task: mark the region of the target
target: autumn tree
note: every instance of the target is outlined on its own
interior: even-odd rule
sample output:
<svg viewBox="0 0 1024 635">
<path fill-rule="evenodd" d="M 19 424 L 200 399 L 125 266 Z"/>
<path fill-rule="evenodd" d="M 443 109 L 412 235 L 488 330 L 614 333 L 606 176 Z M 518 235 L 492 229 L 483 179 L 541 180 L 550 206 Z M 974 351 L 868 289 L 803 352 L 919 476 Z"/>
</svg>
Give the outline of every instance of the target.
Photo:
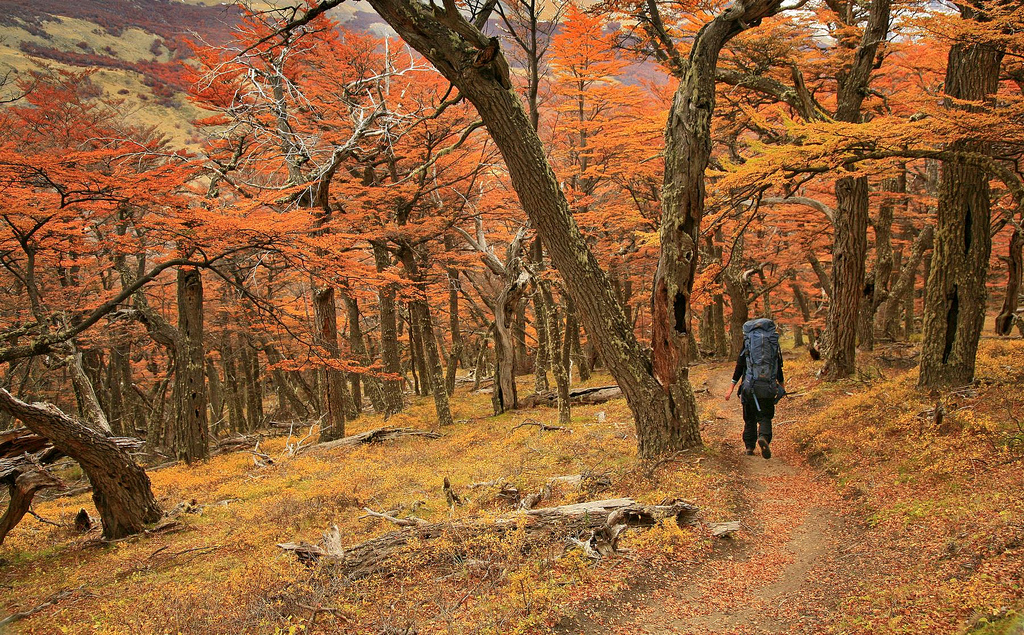
<svg viewBox="0 0 1024 635">
<path fill-rule="evenodd" d="M 687 380 L 685 339 L 689 334 L 688 297 L 695 265 L 694 248 L 703 202 L 703 178 L 709 150 L 710 112 L 714 102 L 714 70 L 721 47 L 736 34 L 779 9 L 779 2 L 735 3 L 701 29 L 687 59 L 677 59 L 681 82 L 668 127 L 665 203 L 663 207 L 663 253 L 655 299 L 656 342 L 653 368 L 643 353 L 594 256 L 582 238 L 530 121 L 512 87 L 508 65 L 497 40 L 481 33 L 490 9 L 465 18 L 453 2 L 433 10 L 414 1 L 372 0 L 371 5 L 414 48 L 424 55 L 475 107 L 502 154 L 521 203 L 548 244 L 552 258 L 604 359 L 622 388 L 634 414 L 642 457 L 700 443 L 694 399 Z M 306 20 L 311 13 L 334 7 L 338 2 L 323 2 L 294 22 Z M 669 332 L 657 324 L 664 317 Z"/>
</svg>

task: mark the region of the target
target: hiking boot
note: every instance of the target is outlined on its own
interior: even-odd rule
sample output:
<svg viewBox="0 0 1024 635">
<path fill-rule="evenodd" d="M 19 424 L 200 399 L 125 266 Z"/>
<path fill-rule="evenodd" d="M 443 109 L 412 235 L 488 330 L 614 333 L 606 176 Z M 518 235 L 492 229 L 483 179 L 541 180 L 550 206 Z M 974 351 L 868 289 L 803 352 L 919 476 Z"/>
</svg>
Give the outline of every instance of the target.
<svg viewBox="0 0 1024 635">
<path fill-rule="evenodd" d="M 752 448 L 748 448 L 745 450 L 745 454 L 749 456 L 755 455 L 754 454 L 754 449 Z"/>
<path fill-rule="evenodd" d="M 761 449 L 762 457 L 765 459 L 771 459 L 771 452 L 768 441 L 764 436 L 760 436 L 757 441 L 758 445 Z"/>
</svg>

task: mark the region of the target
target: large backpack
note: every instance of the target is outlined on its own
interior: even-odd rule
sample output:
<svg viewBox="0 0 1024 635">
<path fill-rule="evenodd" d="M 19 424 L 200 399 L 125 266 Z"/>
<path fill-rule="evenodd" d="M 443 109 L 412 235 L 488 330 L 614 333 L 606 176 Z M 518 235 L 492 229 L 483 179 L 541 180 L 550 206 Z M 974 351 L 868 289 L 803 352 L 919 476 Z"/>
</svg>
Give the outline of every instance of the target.
<svg viewBox="0 0 1024 635">
<path fill-rule="evenodd" d="M 777 378 L 778 366 L 781 353 L 776 325 L 772 320 L 764 318 L 747 321 L 743 326 L 744 348 L 746 359 L 746 370 L 743 380 L 744 391 L 750 393 L 760 411 L 760 400 L 774 400 L 778 397 L 779 389 Z"/>
</svg>

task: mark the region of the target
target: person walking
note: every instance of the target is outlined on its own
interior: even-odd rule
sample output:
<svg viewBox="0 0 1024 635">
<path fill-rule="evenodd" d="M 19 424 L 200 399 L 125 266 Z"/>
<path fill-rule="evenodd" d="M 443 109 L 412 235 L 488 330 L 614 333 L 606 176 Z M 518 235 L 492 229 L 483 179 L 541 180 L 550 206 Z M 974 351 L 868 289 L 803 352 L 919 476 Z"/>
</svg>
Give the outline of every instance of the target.
<svg viewBox="0 0 1024 635">
<path fill-rule="evenodd" d="M 732 396 L 734 389 L 738 389 L 743 411 L 744 427 L 742 436 L 747 455 L 754 455 L 755 446 L 760 448 L 763 459 L 771 459 L 772 423 L 777 401 L 785 394 L 783 364 L 776 325 L 772 320 L 764 318 L 747 321 L 743 326 L 744 344 L 736 363 L 731 386 L 725 397 L 726 402 Z"/>
</svg>

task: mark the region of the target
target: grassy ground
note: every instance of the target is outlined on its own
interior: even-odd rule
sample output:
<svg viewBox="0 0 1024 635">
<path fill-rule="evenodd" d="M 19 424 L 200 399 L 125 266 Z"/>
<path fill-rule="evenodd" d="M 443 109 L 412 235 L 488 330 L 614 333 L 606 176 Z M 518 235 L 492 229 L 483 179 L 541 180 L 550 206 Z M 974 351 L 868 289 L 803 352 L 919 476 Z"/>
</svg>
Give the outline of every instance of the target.
<svg viewBox="0 0 1024 635">
<path fill-rule="evenodd" d="M 958 391 L 935 392 L 918 390 L 912 348 L 883 348 L 863 363 L 861 380 L 819 387 L 805 397 L 808 416 L 794 423 L 793 432 L 802 451 L 834 478 L 841 492 L 855 504 L 856 514 L 866 527 L 860 542 L 849 547 L 859 584 L 844 604 L 847 618 L 838 625 L 839 632 L 931 633 L 978 629 L 982 632 L 1024 631 L 1013 609 L 1020 609 L 1024 595 L 1024 445 L 1024 340 L 983 340 L 975 385 Z"/>
<path fill-rule="evenodd" d="M 709 543 L 705 532 L 670 528 L 629 536 L 626 546 L 635 550 L 630 557 L 592 566 L 562 544 L 527 546 L 516 533 L 502 542 L 452 536 L 413 548 L 385 575 L 347 584 L 305 568 L 274 545 L 299 540 L 315 542 L 326 527 L 336 523 L 348 545 L 394 529 L 387 523 L 360 518 L 363 506 L 382 511 L 420 503 L 416 515 L 429 521 L 509 513 L 509 505 L 496 498 L 494 489 L 468 490 L 468 483 L 504 478 L 524 491 L 536 491 L 553 476 L 587 473 L 608 475 L 610 489 L 590 493 L 572 488 L 556 489 L 550 505 L 627 495 L 654 504 L 669 496 L 697 501 L 710 521 L 727 516 L 727 492 L 719 486 L 723 477 L 694 462 L 670 463 L 649 480 L 635 462 L 635 436 L 624 401 L 574 409 L 572 432 L 540 432 L 536 427 L 510 428 L 527 419 L 554 423 L 555 411 L 546 409 L 489 417 L 489 395 L 459 394 L 452 404 L 458 424 L 437 440 L 416 439 L 290 458 L 284 454 L 286 438 L 267 439 L 259 448 L 277 459 L 273 466 L 257 467 L 248 451 L 224 455 L 196 467 L 177 466 L 152 472 L 153 488 L 165 509 L 190 500 L 203 507 L 200 514 L 186 514 L 181 532 L 131 539 L 108 547 L 91 544 L 96 534 L 83 537 L 28 517 L 0 550 L 6 563 L 0 570 L 5 613 L 37 605 L 55 592 L 83 587 L 72 599 L 19 624 L 26 633 L 212 633 L 273 632 L 279 628 L 333 633 L 343 624 L 349 632 L 377 633 L 415 623 L 420 632 L 522 632 L 549 625 L 593 597 L 614 593 L 636 569 L 695 558 Z M 93 510 L 87 494 L 36 505 L 40 516 L 67 524 L 80 507 Z M 387 425 L 433 428 L 432 403 L 419 399 L 408 411 L 392 418 Z M 445 475 L 471 502 L 449 511 L 440 485 Z M 376 417 L 362 417 L 349 427 L 355 433 L 383 425 Z M 494 563 L 486 572 L 475 569 L 465 561 L 482 560 Z M 310 607 L 337 607 L 336 613 L 313 616 Z"/>
<path fill-rule="evenodd" d="M 452 401 L 458 423 L 437 440 L 416 438 L 375 446 L 288 457 L 283 436 L 260 444 L 276 463 L 259 468 L 247 451 L 223 455 L 195 468 L 177 466 L 151 472 L 155 491 L 165 509 L 194 500 L 202 512 L 185 514 L 179 531 L 96 546 L 96 532 L 83 537 L 28 517 L 0 549 L 0 615 L 36 606 L 58 591 L 78 589 L 72 596 L 16 625 L 24 633 L 271 633 L 275 632 L 448 633 L 584 632 L 576 617 L 588 611 L 585 632 L 648 632 L 635 615 L 658 616 L 658 632 L 785 633 L 924 633 L 969 631 L 986 635 L 1019 633 L 1022 590 L 1024 415 L 1024 340 L 985 340 L 979 361 L 978 384 L 969 390 L 941 394 L 916 390 L 912 348 L 890 347 L 864 357 L 861 378 L 835 384 L 817 383 L 814 362 L 795 356 L 787 362 L 788 385 L 798 395 L 781 405 L 776 423 L 780 446 L 773 461 L 740 456 L 735 404 L 719 400 L 730 374 L 726 364 L 699 366 L 691 372 L 696 386 L 711 385 L 711 394 L 700 394 L 706 450 L 680 455 L 650 475 L 636 463 L 634 431 L 623 400 L 574 409 L 571 433 L 512 427 L 526 420 L 554 423 L 555 411 L 542 409 L 489 417 L 489 396 L 462 393 Z M 581 473 L 607 476 L 612 486 L 599 492 L 556 487 L 549 505 L 626 495 L 647 503 L 678 496 L 699 505 L 707 522 L 742 518 L 749 533 L 732 546 L 710 539 L 707 528 L 664 528 L 627 534 L 625 556 L 592 564 L 560 542 L 533 544 L 515 532 L 502 539 L 456 535 L 412 546 L 380 576 L 349 582 L 303 566 L 275 546 L 278 542 L 316 541 L 325 527 L 336 523 L 347 545 L 393 530 L 384 522 L 360 518 L 364 506 L 380 511 L 419 505 L 415 515 L 431 521 L 509 514 L 509 506 L 490 489 L 468 489 L 469 483 L 505 479 L 524 491 L 537 491 L 550 477 Z M 779 611 L 754 625 L 731 607 L 751 604 L 729 596 L 731 589 L 752 598 L 775 592 Z M 92 508 L 87 494 L 36 505 L 41 516 L 67 525 L 80 507 Z M 432 403 L 419 400 L 387 424 L 433 429 Z M 445 475 L 470 501 L 450 511 L 440 486 Z M 374 416 L 350 424 L 350 433 L 382 426 Z"/>
</svg>

